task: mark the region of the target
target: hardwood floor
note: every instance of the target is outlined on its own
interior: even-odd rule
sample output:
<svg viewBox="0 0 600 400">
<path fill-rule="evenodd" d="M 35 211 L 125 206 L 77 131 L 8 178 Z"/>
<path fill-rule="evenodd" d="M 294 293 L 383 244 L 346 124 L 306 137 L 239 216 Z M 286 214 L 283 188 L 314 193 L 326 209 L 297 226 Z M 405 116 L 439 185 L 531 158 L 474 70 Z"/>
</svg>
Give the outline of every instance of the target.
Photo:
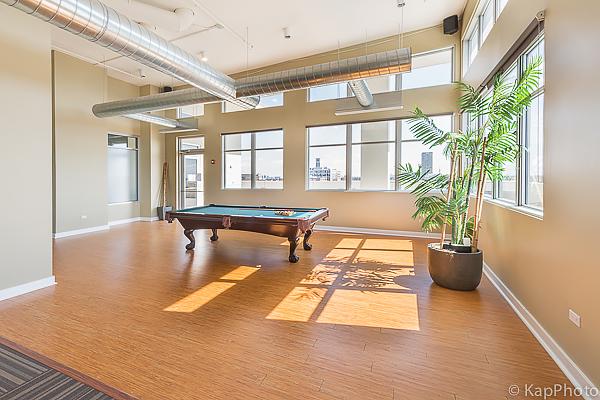
<svg viewBox="0 0 600 400">
<path fill-rule="evenodd" d="M 209 243 L 210 231 L 196 233 L 196 252 L 185 252 L 186 241 L 178 224 L 137 223 L 112 227 L 109 231 L 55 240 L 54 268 L 58 285 L 0 303 L 0 335 L 110 385 L 142 399 L 437 399 L 466 400 L 524 398 L 524 384 L 543 387 L 569 382 L 487 280 L 474 292 L 455 292 L 432 285 L 426 269 L 425 240 L 315 232 L 312 252 L 299 250 L 300 263 L 287 263 L 287 240 L 245 232 L 219 231 L 219 242 Z M 512 383 L 521 386 L 521 396 L 509 396 L 507 389 Z"/>
</svg>

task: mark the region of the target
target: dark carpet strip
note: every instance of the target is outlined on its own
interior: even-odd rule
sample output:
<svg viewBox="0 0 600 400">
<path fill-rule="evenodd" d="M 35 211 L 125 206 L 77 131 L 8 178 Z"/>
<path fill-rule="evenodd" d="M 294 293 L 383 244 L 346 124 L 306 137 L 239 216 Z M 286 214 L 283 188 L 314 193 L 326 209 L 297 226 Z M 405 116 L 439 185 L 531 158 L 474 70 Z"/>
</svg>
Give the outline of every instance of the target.
<svg viewBox="0 0 600 400">
<path fill-rule="evenodd" d="M 61 366 L 45 358 L 9 342 L 1 339 L 4 343 L 0 343 L 0 400 L 96 400 L 129 399 L 133 398 L 115 389 L 109 388 L 79 373 L 72 374 L 67 367 Z M 114 393 L 115 397 L 110 396 L 81 381 L 92 382 L 94 386 L 107 389 L 110 394 Z M 47 364 L 51 364 L 53 368 L 11 347 L 18 348 L 37 358 L 45 359 Z M 75 379 L 58 370 L 64 371 L 79 379 Z"/>
</svg>

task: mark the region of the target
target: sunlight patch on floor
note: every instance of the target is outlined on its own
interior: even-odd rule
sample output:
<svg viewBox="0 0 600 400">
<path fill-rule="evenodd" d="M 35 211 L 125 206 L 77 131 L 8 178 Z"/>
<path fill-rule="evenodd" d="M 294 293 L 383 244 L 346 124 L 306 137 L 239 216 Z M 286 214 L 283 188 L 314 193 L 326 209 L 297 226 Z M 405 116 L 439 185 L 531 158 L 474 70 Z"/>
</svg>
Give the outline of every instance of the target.
<svg viewBox="0 0 600 400">
<path fill-rule="evenodd" d="M 340 241 L 336 246 L 337 249 L 357 249 L 360 245 L 362 243 L 363 239 L 359 238 L 344 238 L 340 240 Z"/>
<path fill-rule="evenodd" d="M 391 292 L 335 289 L 316 321 L 322 323 L 387 328 L 407 330 L 420 330 L 416 294 Z"/>
<path fill-rule="evenodd" d="M 399 289 L 406 290 L 410 290 L 410 288 L 398 284 L 396 280 L 400 277 L 415 276 L 414 268 L 402 267 L 397 267 L 393 268 L 387 267 L 380 268 L 380 267 L 361 266 L 348 269 L 344 274 L 339 285 L 346 287 L 371 288 Z"/>
<path fill-rule="evenodd" d="M 215 298 L 230 288 L 236 285 L 236 283 L 230 282 L 212 282 L 164 309 L 164 311 L 175 312 L 190 313 L 195 311 Z"/>
<path fill-rule="evenodd" d="M 295 287 L 269 314 L 266 319 L 278 320 L 307 322 L 321 302 L 327 290 L 324 288 L 317 288 Z"/>
<path fill-rule="evenodd" d="M 260 269 L 260 264 L 256 267 L 244 266 L 240 266 L 220 278 L 222 280 L 233 280 L 237 281 L 246 279 L 248 277 Z"/>
<path fill-rule="evenodd" d="M 353 261 L 355 263 L 370 263 L 397 266 L 414 266 L 413 251 L 380 250 L 368 250 L 360 249 Z"/>
<path fill-rule="evenodd" d="M 332 265 L 318 264 L 307 276 L 300 281 L 301 284 L 311 284 L 328 285 L 332 285 L 339 275 L 341 271 L 340 267 L 336 265 Z"/>
<path fill-rule="evenodd" d="M 381 239 L 366 239 L 364 244 L 360 247 L 363 249 L 370 250 L 391 250 L 408 251 L 412 251 L 413 247 L 412 240 Z"/>
</svg>

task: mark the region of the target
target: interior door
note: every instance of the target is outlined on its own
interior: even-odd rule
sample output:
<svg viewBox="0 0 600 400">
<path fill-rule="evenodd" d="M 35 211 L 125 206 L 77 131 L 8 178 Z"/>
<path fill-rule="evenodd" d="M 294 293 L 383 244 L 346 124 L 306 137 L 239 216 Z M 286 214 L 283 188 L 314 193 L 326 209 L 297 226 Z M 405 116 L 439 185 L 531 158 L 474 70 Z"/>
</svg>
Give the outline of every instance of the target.
<svg viewBox="0 0 600 400">
<path fill-rule="evenodd" d="M 181 187 L 180 200 L 180 208 L 187 208 L 200 206 L 204 206 L 204 154 L 181 154 L 181 175 L 182 181 L 180 187 Z"/>
</svg>

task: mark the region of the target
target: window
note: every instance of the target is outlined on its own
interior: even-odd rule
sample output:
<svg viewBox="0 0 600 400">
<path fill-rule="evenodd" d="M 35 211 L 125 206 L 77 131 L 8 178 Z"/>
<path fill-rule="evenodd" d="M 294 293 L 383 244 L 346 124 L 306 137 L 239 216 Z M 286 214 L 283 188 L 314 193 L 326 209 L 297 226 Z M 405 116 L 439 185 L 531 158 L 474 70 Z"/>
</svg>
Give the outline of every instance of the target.
<svg viewBox="0 0 600 400">
<path fill-rule="evenodd" d="M 474 60 L 478 52 L 479 46 L 479 24 L 477 24 L 473 30 L 467 42 L 466 48 L 468 56 L 467 57 L 467 65 L 470 65 Z"/>
<path fill-rule="evenodd" d="M 108 134 L 108 200 L 109 204 L 138 201 L 138 141 L 137 137 L 115 134 Z"/>
<path fill-rule="evenodd" d="M 395 125 L 395 121 L 384 121 L 382 122 L 364 123 L 351 125 L 352 144 L 352 178 L 350 189 L 355 190 L 395 190 Z"/>
<path fill-rule="evenodd" d="M 507 4 L 508 0 L 489 0 L 486 2 L 481 2 L 482 6 L 477 9 L 473 21 L 473 27 L 468 30 L 467 38 L 463 43 L 463 59 L 465 66 L 465 70 L 474 60 L 480 48 L 490 33 L 499 16 Z"/>
<path fill-rule="evenodd" d="M 187 118 L 199 116 L 203 116 L 204 114 L 204 104 L 194 104 L 192 105 L 182 106 L 177 108 L 177 118 Z"/>
<path fill-rule="evenodd" d="M 309 190 L 345 190 L 388 191 L 401 190 L 396 181 L 397 165 L 409 163 L 416 167 L 420 166 L 433 172 L 449 173 L 449 162 L 444 155 L 441 148 L 431 149 L 423 145 L 413 136 L 407 120 L 390 120 L 385 121 L 314 127 L 308 128 L 308 169 L 307 173 Z M 452 127 L 452 115 L 431 117 L 441 129 L 450 131 Z"/>
<path fill-rule="evenodd" d="M 491 30 L 494 23 L 494 0 L 490 0 L 485 7 L 483 12 L 480 18 L 480 27 L 481 31 L 480 35 L 480 39 L 482 43 L 485 41 Z"/>
<path fill-rule="evenodd" d="M 179 208 L 185 208 L 195 207 L 204 205 L 204 149 L 205 139 L 200 135 L 195 137 L 180 137 L 178 139 L 180 174 L 179 193 Z"/>
<path fill-rule="evenodd" d="M 543 150 L 544 146 L 543 129 L 544 99 L 544 74 L 540 79 L 540 83 L 535 93 L 531 104 L 524 116 L 523 139 L 523 153 L 522 151 L 524 170 L 524 197 L 523 201 L 525 205 L 539 209 L 543 208 L 543 171 L 544 163 Z M 542 39 L 526 54 L 524 62 L 528 64 L 536 57 L 540 57 L 544 60 L 544 40 Z M 542 64 L 542 72 L 544 67 Z"/>
<path fill-rule="evenodd" d="M 222 134 L 224 167 L 223 176 L 223 188 L 228 189 L 283 189 L 283 130 L 277 130 L 269 131 L 229 134 Z"/>
<path fill-rule="evenodd" d="M 411 72 L 397 75 L 401 80 L 401 89 L 411 89 L 428 87 L 447 84 L 451 84 L 453 80 L 453 49 L 449 48 L 413 56 L 412 61 L 412 68 Z"/>
<path fill-rule="evenodd" d="M 427 87 L 448 84 L 452 83 L 453 78 L 452 74 L 453 68 L 453 48 L 449 48 L 433 51 L 412 56 L 412 70 L 406 73 L 395 75 L 380 76 L 364 79 L 373 95 L 374 94 L 406 89 L 411 89 Z M 308 92 L 308 101 L 311 102 L 352 97 L 353 94 L 346 82 L 309 88 Z"/>
<path fill-rule="evenodd" d="M 520 206 L 539 211 L 543 211 L 543 199 L 544 157 L 543 150 L 544 146 L 543 127 L 544 101 L 544 84 L 543 63 L 539 87 L 534 91 L 532 103 L 518 120 L 516 135 L 521 147 L 519 158 L 514 162 L 509 163 L 503 166 L 504 174 L 502 181 L 498 182 L 489 182 L 486 186 L 485 194 L 493 199 L 497 199 L 515 206 Z M 544 58 L 544 40 L 542 36 L 535 39 L 525 52 L 518 56 L 516 60 L 507 70 L 505 74 L 511 81 L 516 81 L 524 67 L 536 57 Z"/>
<path fill-rule="evenodd" d="M 260 96 L 260 99 L 259 103 L 256 107 L 256 109 L 266 108 L 277 107 L 283 106 L 284 102 L 284 98 L 282 92 L 270 95 L 266 95 Z M 232 112 L 243 111 L 247 110 L 235 104 L 225 101 L 223 101 L 222 111 L 226 113 Z"/>
<path fill-rule="evenodd" d="M 308 101 L 311 102 L 334 99 L 344 98 L 349 96 L 347 84 L 346 82 L 340 82 L 342 83 L 337 83 L 314 87 L 308 88 Z"/>
</svg>

